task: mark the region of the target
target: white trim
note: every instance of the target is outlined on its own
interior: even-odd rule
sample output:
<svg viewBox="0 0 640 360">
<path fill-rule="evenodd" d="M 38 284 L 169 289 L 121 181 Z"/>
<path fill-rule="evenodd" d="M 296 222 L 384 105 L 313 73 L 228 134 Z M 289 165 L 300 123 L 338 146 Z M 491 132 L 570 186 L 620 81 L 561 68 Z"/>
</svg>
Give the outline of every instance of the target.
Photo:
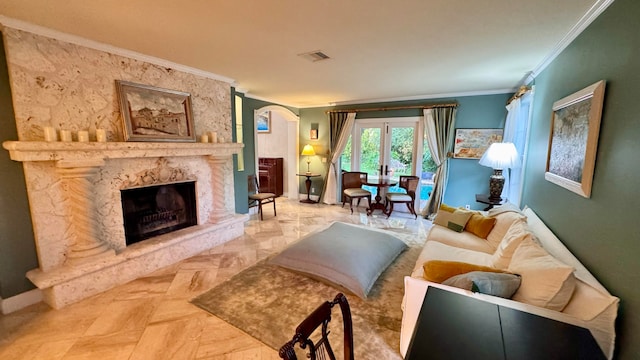
<svg viewBox="0 0 640 360">
<path fill-rule="evenodd" d="M 85 47 L 117 55 L 126 57 L 160 66 L 169 68 L 199 76 L 228 83 L 233 86 L 235 80 L 227 77 L 184 65 L 172 62 L 167 60 L 125 49 L 59 31 L 0 15 L 0 28 L 7 27 L 28 32 Z"/>
<path fill-rule="evenodd" d="M 546 56 L 541 63 L 534 68 L 526 79 L 526 84 L 531 82 L 543 71 L 549 66 L 551 62 L 557 58 L 563 50 L 567 48 L 588 26 L 612 4 L 615 0 L 598 0 L 558 43 L 551 52 L 551 53 Z"/>
<path fill-rule="evenodd" d="M 241 89 L 245 91 L 243 91 L 242 92 L 240 88 L 236 88 L 236 92 L 240 92 L 244 94 L 245 97 L 253 99 L 270 103 L 280 106 L 285 107 L 291 107 L 297 109 L 303 108 L 301 107 L 296 105 L 286 104 L 278 101 L 254 95 L 244 89 Z M 309 106 L 312 107 L 316 107 L 314 106 Z"/>
<path fill-rule="evenodd" d="M 466 92 L 447 93 L 427 95 L 419 95 L 402 97 L 390 98 L 366 99 L 347 101 L 334 102 L 329 104 L 329 106 L 363 104 L 372 103 L 393 102 L 415 100 L 422 100 L 442 98 L 462 97 L 473 96 L 492 95 L 512 93 L 518 90 L 516 86 L 515 88 L 491 90 L 470 91 Z"/>
<path fill-rule="evenodd" d="M 43 299 L 43 295 L 41 289 L 34 289 L 29 291 L 16 295 L 7 299 L 0 299 L 0 307 L 1 313 L 5 315 L 22 309 L 31 305 L 41 302 Z"/>
</svg>

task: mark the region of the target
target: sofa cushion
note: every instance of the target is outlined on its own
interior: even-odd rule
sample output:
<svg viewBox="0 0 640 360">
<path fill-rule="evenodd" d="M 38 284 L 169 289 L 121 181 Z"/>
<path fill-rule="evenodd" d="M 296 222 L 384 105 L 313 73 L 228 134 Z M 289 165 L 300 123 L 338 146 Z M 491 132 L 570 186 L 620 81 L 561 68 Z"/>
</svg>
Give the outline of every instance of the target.
<svg viewBox="0 0 640 360">
<path fill-rule="evenodd" d="M 513 274 L 477 271 L 473 271 L 468 273 L 454 276 L 441 283 L 444 285 L 448 285 L 472 291 L 504 298 L 511 298 L 520 285 L 521 279 L 519 275 Z"/>
<path fill-rule="evenodd" d="M 572 297 L 576 284 L 576 280 L 573 274 L 574 269 L 553 257 L 531 239 L 524 239 L 514 253 L 508 271 L 522 276 L 521 286 L 511 299 L 557 311 L 562 311 Z"/>
<path fill-rule="evenodd" d="M 427 237 L 427 242 L 435 241 L 452 246 L 490 254 L 495 253 L 495 248 L 484 239 L 478 237 L 469 232 L 464 231 L 460 233 L 453 232 L 445 227 L 433 225 Z"/>
<path fill-rule="evenodd" d="M 493 217 L 488 217 L 478 213 L 472 213 L 471 217 L 465 226 L 464 230 L 469 232 L 481 238 L 486 239 L 488 235 L 495 225 L 497 220 Z"/>
<path fill-rule="evenodd" d="M 491 231 L 486 238 L 487 242 L 491 245 L 494 250 L 496 249 L 504 237 L 513 222 L 520 219 L 526 219 L 526 216 L 519 212 L 515 211 L 505 211 L 492 216 L 489 212 L 489 216 L 496 218 L 496 223 Z"/>
<path fill-rule="evenodd" d="M 485 266 L 491 266 L 492 262 L 492 258 L 491 255 L 483 252 L 474 251 L 449 245 L 435 241 L 427 241 L 415 264 L 414 268 L 411 274 L 412 277 L 423 279 L 423 272 L 424 274 L 423 264 L 430 260 L 437 260 L 456 261 L 470 263 Z M 458 235 L 457 233 L 445 229 L 447 232 Z"/>
<path fill-rule="evenodd" d="M 454 276 L 474 271 L 493 272 L 505 272 L 502 270 L 490 267 L 456 261 L 436 260 L 431 260 L 424 263 L 423 266 L 424 272 L 423 277 L 428 281 L 440 283 Z"/>
<path fill-rule="evenodd" d="M 440 208 L 433 222 L 435 224 L 446 227 L 457 232 L 462 232 L 466 224 L 470 218 L 472 214 L 471 212 L 461 210 L 457 209 L 453 212 L 448 211 Z"/>
<path fill-rule="evenodd" d="M 531 233 L 527 230 L 527 225 L 525 221 L 521 219 L 516 219 L 511 225 L 492 257 L 492 265 L 497 268 L 504 269 L 508 268 L 512 258 L 513 254 L 522 241 L 526 239 L 531 239 L 532 237 Z"/>
</svg>

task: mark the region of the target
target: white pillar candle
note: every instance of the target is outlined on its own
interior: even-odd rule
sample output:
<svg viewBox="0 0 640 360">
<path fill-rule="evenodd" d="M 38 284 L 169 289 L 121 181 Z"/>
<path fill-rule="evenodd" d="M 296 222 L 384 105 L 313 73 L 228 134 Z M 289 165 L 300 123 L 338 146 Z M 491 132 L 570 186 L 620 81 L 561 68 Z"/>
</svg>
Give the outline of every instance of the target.
<svg viewBox="0 0 640 360">
<path fill-rule="evenodd" d="M 99 142 L 106 142 L 107 139 L 106 134 L 106 130 L 104 129 L 96 129 L 96 141 Z"/>
<path fill-rule="evenodd" d="M 223 143 L 225 142 L 225 138 L 223 137 L 219 137 L 218 140 L 219 143 Z"/>
<path fill-rule="evenodd" d="M 88 142 L 89 140 L 89 135 L 88 131 L 84 130 L 82 130 L 77 132 L 77 136 L 78 142 Z"/>
<path fill-rule="evenodd" d="M 60 137 L 61 141 L 66 142 L 71 142 L 72 140 L 72 134 L 70 130 L 60 130 Z"/>
<path fill-rule="evenodd" d="M 200 142 L 203 143 L 207 143 L 209 142 L 209 138 L 207 134 L 202 134 L 200 137 Z"/>
<path fill-rule="evenodd" d="M 56 130 L 52 127 L 44 127 L 44 135 L 45 141 L 49 142 L 53 142 L 57 141 L 57 134 Z"/>
<path fill-rule="evenodd" d="M 210 142 L 215 143 L 219 142 L 218 141 L 218 136 L 217 132 L 210 132 L 209 136 L 210 138 Z"/>
</svg>

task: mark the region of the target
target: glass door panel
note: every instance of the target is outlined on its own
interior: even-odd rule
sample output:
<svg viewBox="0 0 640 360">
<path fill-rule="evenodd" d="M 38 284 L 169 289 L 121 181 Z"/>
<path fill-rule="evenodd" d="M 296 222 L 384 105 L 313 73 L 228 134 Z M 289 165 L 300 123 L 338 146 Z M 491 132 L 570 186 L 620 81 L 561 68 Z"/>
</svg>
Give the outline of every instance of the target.
<svg viewBox="0 0 640 360">
<path fill-rule="evenodd" d="M 357 123 L 354 130 L 355 140 L 351 145 L 353 153 L 351 165 L 354 171 L 362 171 L 367 173 L 369 179 L 374 180 L 381 176 L 388 176 L 397 182 L 400 175 L 411 175 L 415 173 L 415 161 L 418 148 L 417 134 L 418 121 L 392 121 L 384 120 L 364 120 Z M 377 187 L 364 187 L 376 195 Z M 396 186 L 393 191 L 400 191 Z M 344 154 L 342 160 L 346 160 Z"/>
</svg>

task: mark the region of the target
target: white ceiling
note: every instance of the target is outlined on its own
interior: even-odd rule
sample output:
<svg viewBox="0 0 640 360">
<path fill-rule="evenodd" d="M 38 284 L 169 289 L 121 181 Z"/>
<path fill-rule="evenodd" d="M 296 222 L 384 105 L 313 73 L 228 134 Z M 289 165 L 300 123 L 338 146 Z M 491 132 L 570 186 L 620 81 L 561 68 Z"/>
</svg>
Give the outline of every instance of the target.
<svg viewBox="0 0 640 360">
<path fill-rule="evenodd" d="M 202 0 L 1 0 L 0 15 L 217 74 L 235 80 L 234 85 L 254 97 L 297 107 L 306 107 L 397 99 L 426 98 L 458 94 L 503 93 L 516 89 L 531 70 L 541 67 L 557 49 L 564 38 L 576 30 L 604 0 L 408 0 L 400 1 L 378 0 L 248 0 L 244 1 Z M 332 58 L 315 63 L 301 58 L 297 54 L 320 50 Z"/>
</svg>

